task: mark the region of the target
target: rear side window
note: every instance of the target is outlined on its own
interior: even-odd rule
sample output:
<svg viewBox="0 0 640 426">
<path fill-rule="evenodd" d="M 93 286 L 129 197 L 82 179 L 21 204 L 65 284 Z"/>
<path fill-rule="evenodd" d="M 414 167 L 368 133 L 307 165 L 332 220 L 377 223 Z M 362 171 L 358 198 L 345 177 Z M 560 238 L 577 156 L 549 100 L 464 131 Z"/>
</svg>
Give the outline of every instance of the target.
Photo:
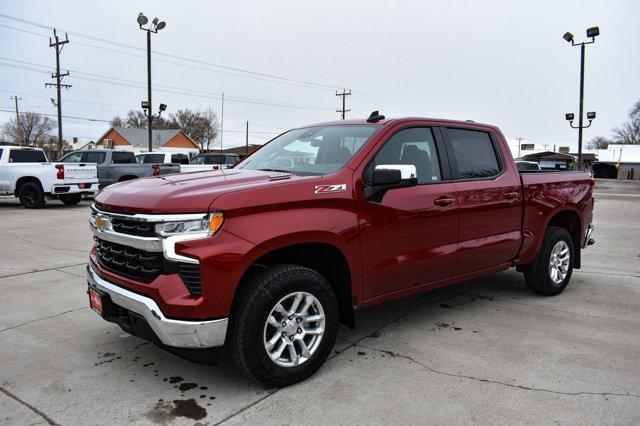
<svg viewBox="0 0 640 426">
<path fill-rule="evenodd" d="M 35 150 L 10 150 L 9 155 L 9 162 L 22 163 L 36 163 L 47 162 L 46 156 L 43 151 Z"/>
<path fill-rule="evenodd" d="M 91 163 L 97 163 L 99 164 L 104 162 L 106 155 L 106 153 L 102 152 L 84 152 L 82 158 L 82 162 Z"/>
<path fill-rule="evenodd" d="M 432 129 L 427 127 L 419 127 L 413 128 L 403 129 L 391 137 L 378 152 L 365 172 L 365 181 L 370 182 L 372 177 L 373 171 L 377 165 L 391 165 L 410 164 L 416 166 L 417 179 L 419 184 L 437 182 L 441 180 L 441 174 Z"/>
<path fill-rule="evenodd" d="M 499 174 L 501 169 L 496 150 L 489 134 L 485 132 L 472 130 L 448 128 L 450 150 L 449 154 L 457 166 L 457 179 L 470 179 L 485 178 L 495 176 Z"/>
<path fill-rule="evenodd" d="M 112 163 L 117 164 L 131 164 L 131 163 L 135 164 L 136 162 L 134 154 L 129 152 L 113 152 L 112 157 Z"/>
<path fill-rule="evenodd" d="M 187 155 L 185 154 L 172 154 L 171 157 L 171 163 L 178 164 L 189 164 L 189 159 Z"/>
<path fill-rule="evenodd" d="M 141 163 L 163 163 L 164 161 L 164 154 L 146 154 L 143 156 L 139 156 L 142 157 L 142 161 L 138 161 Z"/>
</svg>

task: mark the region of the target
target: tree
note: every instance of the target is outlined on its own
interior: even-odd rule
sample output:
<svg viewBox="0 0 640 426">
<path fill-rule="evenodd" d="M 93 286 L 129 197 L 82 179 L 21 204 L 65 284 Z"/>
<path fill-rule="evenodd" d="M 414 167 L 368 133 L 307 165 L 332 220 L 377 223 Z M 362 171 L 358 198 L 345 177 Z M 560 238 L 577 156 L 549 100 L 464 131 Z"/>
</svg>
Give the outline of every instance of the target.
<svg viewBox="0 0 640 426">
<path fill-rule="evenodd" d="M 192 139 L 195 143 L 199 145 L 202 150 L 208 150 L 211 144 L 217 137 L 219 130 L 219 125 L 216 114 L 209 108 L 203 111 L 196 111 L 188 109 L 179 110 L 174 114 L 170 114 L 170 123 L 171 127 L 180 129 Z"/>
<path fill-rule="evenodd" d="M 607 149 L 608 146 L 611 142 L 611 140 L 605 137 L 601 136 L 596 136 L 589 141 L 587 145 L 588 150 L 589 149 Z"/>
<path fill-rule="evenodd" d="M 614 143 L 623 144 L 640 144 L 640 100 L 634 104 L 629 113 L 627 121 L 621 125 L 612 129 L 612 135 Z"/>
<path fill-rule="evenodd" d="M 110 123 L 114 127 L 141 128 L 147 128 L 148 123 L 148 119 L 143 111 L 135 110 L 130 110 L 124 119 L 119 116 L 115 116 Z M 161 117 L 153 119 L 153 129 L 159 130 L 171 128 L 168 121 Z"/>
<path fill-rule="evenodd" d="M 5 138 L 15 141 L 17 143 L 21 142 L 28 146 L 42 147 L 50 136 L 49 133 L 57 126 L 55 122 L 46 116 L 31 112 L 24 112 L 19 114 L 20 128 L 18 129 L 16 124 L 16 120 L 12 118 L 2 126 L 2 132 Z"/>
</svg>

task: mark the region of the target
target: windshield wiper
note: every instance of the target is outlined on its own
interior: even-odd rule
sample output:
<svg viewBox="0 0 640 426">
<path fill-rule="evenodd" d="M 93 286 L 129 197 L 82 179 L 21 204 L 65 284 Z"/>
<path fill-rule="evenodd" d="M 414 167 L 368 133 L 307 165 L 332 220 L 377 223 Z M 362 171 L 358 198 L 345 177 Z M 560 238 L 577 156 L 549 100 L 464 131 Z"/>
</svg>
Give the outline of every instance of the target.
<svg viewBox="0 0 640 426">
<path fill-rule="evenodd" d="M 256 170 L 265 171 L 275 172 L 288 173 L 292 174 L 294 173 L 289 170 L 279 169 L 266 168 L 262 168 L 264 169 L 258 169 Z"/>
</svg>

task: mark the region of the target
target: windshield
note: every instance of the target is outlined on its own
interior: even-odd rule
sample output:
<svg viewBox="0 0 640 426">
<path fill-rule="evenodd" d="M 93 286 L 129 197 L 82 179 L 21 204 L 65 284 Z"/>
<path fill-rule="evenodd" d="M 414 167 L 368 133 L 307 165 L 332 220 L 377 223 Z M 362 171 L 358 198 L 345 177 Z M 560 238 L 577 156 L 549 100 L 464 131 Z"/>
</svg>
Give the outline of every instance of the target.
<svg viewBox="0 0 640 426">
<path fill-rule="evenodd" d="M 304 175 L 323 175 L 332 173 L 344 167 L 359 150 L 381 126 L 369 125 L 337 125 L 333 126 L 321 126 L 292 130 L 274 139 L 235 167 L 240 169 L 282 171 Z"/>
</svg>

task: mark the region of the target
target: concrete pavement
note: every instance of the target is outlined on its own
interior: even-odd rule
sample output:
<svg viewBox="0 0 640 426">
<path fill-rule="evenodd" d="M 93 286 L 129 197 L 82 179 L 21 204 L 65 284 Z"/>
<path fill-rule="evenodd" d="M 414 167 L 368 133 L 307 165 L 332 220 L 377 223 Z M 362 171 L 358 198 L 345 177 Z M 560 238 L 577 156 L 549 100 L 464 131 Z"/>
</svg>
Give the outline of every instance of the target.
<svg viewBox="0 0 640 426">
<path fill-rule="evenodd" d="M 317 423 L 640 423 L 640 230 L 636 224 L 640 206 L 640 186 L 619 186 L 615 180 L 596 186 L 596 244 L 583 253 L 583 270 L 576 271 L 564 294 L 547 299 L 528 292 L 521 275 L 513 270 L 362 311 L 357 330 L 342 329 L 332 357 L 316 375 L 300 384 L 281 390 L 266 389 L 241 376 L 225 355 L 219 367 L 202 366 L 185 361 L 135 337 L 129 336 L 88 309 L 84 268 L 92 240 L 87 226 L 88 202 L 69 208 L 54 202 L 37 211 L 23 209 L 12 199 L 0 198 L 0 424 L 116 424 Z"/>
</svg>

